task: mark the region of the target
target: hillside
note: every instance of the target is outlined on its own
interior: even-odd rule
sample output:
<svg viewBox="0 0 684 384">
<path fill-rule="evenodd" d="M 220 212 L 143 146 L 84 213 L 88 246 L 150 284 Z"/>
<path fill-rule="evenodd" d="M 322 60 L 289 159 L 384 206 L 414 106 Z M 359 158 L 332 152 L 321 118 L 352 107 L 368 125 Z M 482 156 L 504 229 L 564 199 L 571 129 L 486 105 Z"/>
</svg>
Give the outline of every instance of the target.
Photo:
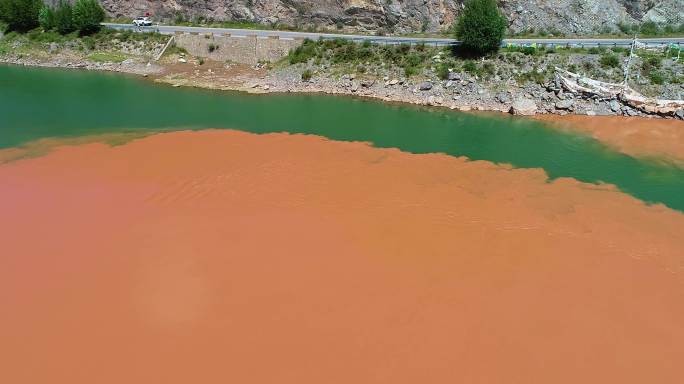
<svg viewBox="0 0 684 384">
<path fill-rule="evenodd" d="M 435 32 L 447 30 L 462 9 L 463 0 L 100 0 L 111 17 L 132 17 L 149 12 L 158 19 L 171 20 L 182 18 L 188 20 L 228 20 L 287 25 L 302 28 L 314 27 L 359 32 L 411 33 L 416 32 Z M 500 3 L 509 20 L 511 33 L 520 33 L 533 30 L 570 35 L 617 31 L 619 24 L 633 24 L 645 21 L 672 24 L 684 23 L 684 0 L 501 0 Z"/>
</svg>

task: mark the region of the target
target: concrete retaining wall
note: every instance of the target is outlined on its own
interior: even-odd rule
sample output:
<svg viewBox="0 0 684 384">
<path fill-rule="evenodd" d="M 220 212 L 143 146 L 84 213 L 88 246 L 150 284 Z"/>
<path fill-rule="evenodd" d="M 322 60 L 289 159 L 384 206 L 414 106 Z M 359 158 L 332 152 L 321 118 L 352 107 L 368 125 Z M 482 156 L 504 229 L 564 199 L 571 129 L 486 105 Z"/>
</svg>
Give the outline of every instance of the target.
<svg viewBox="0 0 684 384">
<path fill-rule="evenodd" d="M 175 44 L 187 50 L 191 55 L 210 59 L 216 61 L 229 61 L 253 65 L 261 61 L 275 62 L 286 56 L 290 50 L 302 44 L 303 40 L 297 39 L 293 40 L 274 37 L 263 38 L 255 36 L 236 36 L 213 34 L 181 33 L 176 33 Z M 216 47 L 210 52 L 210 46 Z"/>
</svg>

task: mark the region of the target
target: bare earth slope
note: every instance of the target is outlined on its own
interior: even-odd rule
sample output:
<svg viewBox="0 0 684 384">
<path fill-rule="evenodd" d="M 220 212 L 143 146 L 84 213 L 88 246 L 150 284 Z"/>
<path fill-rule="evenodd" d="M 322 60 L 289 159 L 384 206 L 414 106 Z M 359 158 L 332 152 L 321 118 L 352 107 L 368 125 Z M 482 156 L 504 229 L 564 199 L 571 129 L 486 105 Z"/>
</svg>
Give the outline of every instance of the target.
<svg viewBox="0 0 684 384">
<path fill-rule="evenodd" d="M 63 148 L 43 157 L 0 165 L 0 337 L 0 382 L 16 384 L 171 383 L 640 383 L 679 384 L 684 374 L 681 358 L 684 354 L 684 214 L 649 206 L 613 190 L 563 179 L 550 183 L 539 170 L 519 170 L 440 155 L 414 155 L 352 143 L 331 142 L 312 136 L 260 135 L 226 131 L 163 133 L 116 147 L 94 144 Z"/>
<path fill-rule="evenodd" d="M 386 31 L 399 33 L 446 30 L 450 27 L 462 8 L 463 0 L 213 0 L 100 0 L 111 16 L 119 17 L 123 16 L 132 17 L 148 11 L 161 18 L 173 19 L 179 13 L 190 19 L 236 20 L 251 21 L 267 24 L 276 23 L 303 27 L 312 26 L 359 31 L 374 32 L 381 28 Z M 568 34 L 594 33 L 605 28 L 616 29 L 619 22 L 630 23 L 650 20 L 663 23 L 678 23 L 684 21 L 684 0 L 502 0 L 501 4 L 508 18 L 513 32 L 527 31 L 531 28 L 548 31 L 558 31 Z"/>
</svg>

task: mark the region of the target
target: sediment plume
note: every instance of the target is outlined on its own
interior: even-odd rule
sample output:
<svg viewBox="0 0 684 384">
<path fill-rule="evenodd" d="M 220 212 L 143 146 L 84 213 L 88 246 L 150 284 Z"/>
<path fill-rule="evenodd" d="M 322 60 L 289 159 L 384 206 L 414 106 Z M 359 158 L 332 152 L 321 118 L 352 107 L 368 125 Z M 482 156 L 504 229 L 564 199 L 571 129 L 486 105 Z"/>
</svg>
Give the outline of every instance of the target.
<svg viewBox="0 0 684 384">
<path fill-rule="evenodd" d="M 534 118 L 553 124 L 556 127 L 572 131 L 585 133 L 625 154 L 632 156 L 660 158 L 684 166 L 684 122 L 675 120 L 655 119 L 636 117 L 598 116 L 585 116 L 573 115 L 563 116 L 541 115 Z"/>
<path fill-rule="evenodd" d="M 406 383 L 439 382 L 488 383 L 679 383 L 684 373 L 680 360 L 684 353 L 684 214 L 659 206 L 649 206 L 608 186 L 584 184 L 568 179 L 549 181 L 541 170 L 524 170 L 442 155 L 414 155 L 359 143 L 335 142 L 312 136 L 279 134 L 257 135 L 233 131 L 161 133 L 114 147 L 95 143 L 58 148 L 45 156 L 0 164 L 0 341 L 0 383 L 26 383 Z"/>
</svg>

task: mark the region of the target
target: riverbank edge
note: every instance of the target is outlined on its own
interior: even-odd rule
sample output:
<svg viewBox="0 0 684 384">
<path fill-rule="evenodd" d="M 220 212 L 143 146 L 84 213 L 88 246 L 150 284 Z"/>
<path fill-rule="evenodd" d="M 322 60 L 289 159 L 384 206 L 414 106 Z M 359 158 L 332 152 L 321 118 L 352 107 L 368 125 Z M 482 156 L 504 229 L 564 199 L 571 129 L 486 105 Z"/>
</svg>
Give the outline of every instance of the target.
<svg viewBox="0 0 684 384">
<path fill-rule="evenodd" d="M 230 81 L 211 82 L 198 76 L 188 76 L 188 73 L 177 73 L 172 70 L 173 64 L 158 62 L 143 63 L 133 60 L 126 60 L 120 63 L 102 63 L 85 60 L 65 61 L 58 57 L 42 60 L 35 58 L 16 56 L 0 57 L 0 64 L 50 68 L 93 70 L 137 75 L 150 78 L 155 82 L 167 84 L 176 87 L 185 87 L 244 92 L 251 94 L 274 94 L 299 93 L 340 95 L 373 99 L 389 103 L 397 103 L 444 108 L 464 112 L 476 111 L 506 113 L 524 116 L 544 115 L 621 116 L 603 108 L 593 100 L 577 98 L 572 101 L 576 104 L 573 108 L 559 108 L 558 103 L 548 99 L 548 95 L 537 95 L 533 92 L 526 92 L 522 95 L 516 94 L 511 90 L 487 97 L 480 97 L 476 100 L 469 98 L 450 98 L 436 92 L 428 92 L 440 85 L 430 84 L 429 89 L 422 89 L 427 82 L 412 83 L 409 79 L 405 84 L 391 84 L 392 80 L 382 81 L 378 79 L 334 79 L 328 76 L 317 76 L 307 81 L 296 78 L 300 72 L 295 68 L 256 72 L 251 76 L 239 76 L 221 79 Z M 677 119 L 677 116 L 640 113 L 637 117 L 661 119 Z M 404 85 L 403 90 L 396 91 L 398 85 Z"/>
</svg>

